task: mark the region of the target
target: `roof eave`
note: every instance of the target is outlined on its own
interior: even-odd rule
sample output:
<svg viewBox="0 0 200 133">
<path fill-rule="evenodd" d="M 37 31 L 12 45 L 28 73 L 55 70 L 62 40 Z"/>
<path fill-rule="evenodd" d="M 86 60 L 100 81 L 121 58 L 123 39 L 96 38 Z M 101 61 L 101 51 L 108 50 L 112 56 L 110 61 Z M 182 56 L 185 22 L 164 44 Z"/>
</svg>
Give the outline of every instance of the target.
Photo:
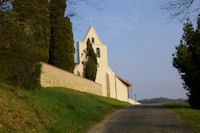
<svg viewBox="0 0 200 133">
<path fill-rule="evenodd" d="M 117 78 L 121 81 L 127 86 L 129 87 L 134 85 L 132 85 L 132 84 L 127 81 L 126 81 L 120 77 L 116 75 Z"/>
</svg>

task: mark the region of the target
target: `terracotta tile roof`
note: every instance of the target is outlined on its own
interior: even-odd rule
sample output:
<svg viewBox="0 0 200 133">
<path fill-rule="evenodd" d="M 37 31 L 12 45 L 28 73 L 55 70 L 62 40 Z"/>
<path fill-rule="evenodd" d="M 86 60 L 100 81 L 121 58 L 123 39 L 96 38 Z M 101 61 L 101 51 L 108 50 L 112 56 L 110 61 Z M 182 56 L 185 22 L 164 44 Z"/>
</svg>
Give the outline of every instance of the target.
<svg viewBox="0 0 200 133">
<path fill-rule="evenodd" d="M 116 75 L 117 78 L 121 81 L 127 86 L 129 87 L 130 86 L 134 86 L 132 84 L 127 81 L 126 81 L 118 76 Z"/>
</svg>

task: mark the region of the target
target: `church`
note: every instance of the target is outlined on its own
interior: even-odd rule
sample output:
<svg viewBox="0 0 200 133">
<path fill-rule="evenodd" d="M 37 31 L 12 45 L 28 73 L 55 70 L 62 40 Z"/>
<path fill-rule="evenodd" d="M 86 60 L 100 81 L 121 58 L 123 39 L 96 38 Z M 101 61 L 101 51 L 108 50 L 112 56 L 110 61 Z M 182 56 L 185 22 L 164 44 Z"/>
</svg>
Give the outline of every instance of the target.
<svg viewBox="0 0 200 133">
<path fill-rule="evenodd" d="M 131 99 L 132 95 L 132 89 L 130 89 L 128 88 L 132 86 L 132 84 L 124 80 L 120 77 L 116 75 L 116 72 L 115 72 L 110 68 L 108 64 L 107 47 L 106 45 L 102 43 L 95 30 L 93 26 L 90 26 L 90 27 L 82 42 L 78 42 L 77 44 L 77 48 L 78 62 L 75 67 L 74 72 L 76 75 L 83 77 L 84 73 L 84 65 L 86 61 L 86 56 L 87 42 L 88 38 L 92 44 L 94 52 L 96 53 L 97 60 L 98 64 L 96 78 L 95 82 L 96 82 L 102 85 L 102 90 L 103 96 L 117 99 L 123 101 L 128 102 L 134 104 L 139 104 L 135 101 L 134 101 Z"/>
</svg>

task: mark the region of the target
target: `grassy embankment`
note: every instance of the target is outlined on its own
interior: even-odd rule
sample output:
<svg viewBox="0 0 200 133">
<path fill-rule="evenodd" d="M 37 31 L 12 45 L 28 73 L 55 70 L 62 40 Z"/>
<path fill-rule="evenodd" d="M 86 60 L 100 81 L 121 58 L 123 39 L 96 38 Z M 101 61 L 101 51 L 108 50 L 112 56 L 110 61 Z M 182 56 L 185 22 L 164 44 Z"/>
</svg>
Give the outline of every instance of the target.
<svg viewBox="0 0 200 133">
<path fill-rule="evenodd" d="M 64 88 L 42 88 L 36 91 L 30 91 L 17 88 L 1 83 L 0 84 L 0 132 L 37 132 L 60 133 L 64 132 L 69 133 L 74 133 L 85 132 L 89 127 L 95 123 L 100 121 L 108 114 L 112 112 L 117 109 L 121 108 L 129 104 L 112 99 L 89 94 L 76 91 Z"/>
<path fill-rule="evenodd" d="M 171 109 L 178 114 L 178 115 L 186 126 L 191 129 L 194 133 L 200 133 L 200 110 L 195 109 L 191 109 L 189 106 L 189 104 L 185 103 L 165 103 L 162 105 L 164 105 Z"/>
</svg>

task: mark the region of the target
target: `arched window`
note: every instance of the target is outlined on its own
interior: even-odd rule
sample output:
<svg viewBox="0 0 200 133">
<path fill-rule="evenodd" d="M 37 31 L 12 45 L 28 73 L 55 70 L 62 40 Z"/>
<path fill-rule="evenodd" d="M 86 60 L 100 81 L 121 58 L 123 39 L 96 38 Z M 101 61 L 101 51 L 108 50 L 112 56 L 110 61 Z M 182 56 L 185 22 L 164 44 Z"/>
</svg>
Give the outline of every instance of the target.
<svg viewBox="0 0 200 133">
<path fill-rule="evenodd" d="M 91 44 L 91 42 L 89 38 L 88 37 L 87 44 Z"/>
<path fill-rule="evenodd" d="M 78 70 L 78 76 L 80 76 L 80 72 Z"/>
<path fill-rule="evenodd" d="M 92 37 L 92 43 L 95 43 L 95 39 L 96 38 Z"/>
<path fill-rule="evenodd" d="M 100 49 L 98 47 L 96 50 L 96 54 L 99 59 L 100 57 Z"/>
</svg>

